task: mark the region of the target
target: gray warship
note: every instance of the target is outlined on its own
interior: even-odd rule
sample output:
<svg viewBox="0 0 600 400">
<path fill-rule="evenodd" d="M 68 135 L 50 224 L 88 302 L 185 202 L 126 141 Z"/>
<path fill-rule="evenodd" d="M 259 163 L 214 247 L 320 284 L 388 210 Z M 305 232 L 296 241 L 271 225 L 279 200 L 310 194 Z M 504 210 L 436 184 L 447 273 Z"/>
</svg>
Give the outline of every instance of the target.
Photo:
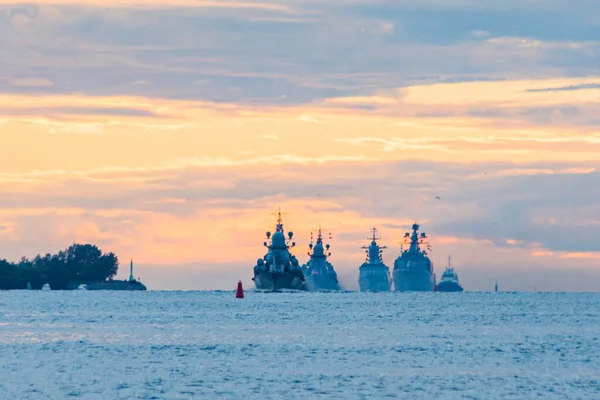
<svg viewBox="0 0 600 400">
<path fill-rule="evenodd" d="M 385 246 L 381 246 L 376 242 L 381 238 L 377 236 L 377 229 L 372 227 L 372 237 L 367 238 L 371 240 L 370 246 L 362 246 L 361 248 L 366 250 L 367 255 L 366 262 L 361 265 L 359 269 L 359 286 L 361 292 L 368 291 L 378 292 L 381 291 L 390 291 L 392 281 L 390 276 L 389 267 L 384 264 L 382 260 L 382 249 L 388 248 Z"/>
<path fill-rule="evenodd" d="M 257 264 L 254 268 L 254 275 L 253 280 L 257 289 L 266 290 L 290 289 L 297 290 L 306 290 L 305 279 L 304 275 L 296 257 L 290 253 L 289 249 L 295 246 L 295 242 L 291 242 L 293 236 L 293 232 L 288 232 L 288 238 L 286 239 L 284 231 L 281 210 L 277 214 L 276 229 L 272 236 L 270 232 L 266 232 L 267 241 L 263 243 L 268 250 L 264 257 L 257 260 Z"/>
<path fill-rule="evenodd" d="M 338 281 L 337 274 L 332 265 L 328 260 L 328 257 L 331 256 L 329 244 L 323 245 L 322 231 L 319 227 L 316 243 L 313 247 L 311 232 L 311 241 L 309 248 L 312 252 L 308 252 L 310 259 L 302 268 L 306 281 L 307 290 L 339 290 L 340 286 Z M 331 234 L 328 238 L 331 239 Z"/>
<path fill-rule="evenodd" d="M 436 286 L 436 290 L 440 292 L 462 292 L 463 288 L 460 284 L 458 278 L 458 274 L 454 270 L 454 269 L 451 265 L 451 257 L 449 256 L 448 260 L 448 264 L 445 270 L 442 275 L 441 280 Z"/>
<path fill-rule="evenodd" d="M 427 250 L 430 250 L 427 234 L 418 232 L 419 224 L 412 224 L 412 234 L 407 232 L 404 237 L 404 244 L 401 248 L 401 253 L 394 263 L 393 278 L 395 291 L 434 291 L 435 285 L 435 277 L 433 271 L 433 265 L 427 255 L 427 251 L 421 249 L 421 245 L 425 245 Z M 409 245 L 408 249 L 404 249 L 405 244 Z"/>
</svg>

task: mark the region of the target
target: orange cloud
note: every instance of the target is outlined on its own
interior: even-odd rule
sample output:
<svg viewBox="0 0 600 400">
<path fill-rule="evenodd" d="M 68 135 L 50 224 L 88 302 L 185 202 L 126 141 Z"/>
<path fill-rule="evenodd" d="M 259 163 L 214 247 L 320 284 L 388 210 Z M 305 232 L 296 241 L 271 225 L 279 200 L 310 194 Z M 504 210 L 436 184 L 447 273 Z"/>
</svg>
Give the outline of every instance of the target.
<svg viewBox="0 0 600 400">
<path fill-rule="evenodd" d="M 596 259 L 600 258 L 600 252 L 562 252 L 564 253 L 560 253 L 560 257 L 564 258 L 575 259 Z"/>
<path fill-rule="evenodd" d="M 137 8 L 155 8 L 178 7 L 201 8 L 218 8 L 241 9 L 253 9 L 291 13 L 295 11 L 290 6 L 268 2 L 237 1 L 225 0 L 171 0 L 167 1 L 161 0 L 132 0 L 122 1 L 110 0 L 106 1 L 98 0 L 86 0 L 82 1 L 66 0 L 36 0 L 35 4 L 42 5 L 63 5 L 67 6 L 72 5 L 81 6 L 110 7 Z M 0 0 L 0 4 L 6 4 L 13 5 L 15 1 L 7 0 Z"/>
<path fill-rule="evenodd" d="M 476 105 L 480 107 L 498 106 L 503 107 L 513 107 L 573 104 L 584 104 L 596 101 L 600 92 L 600 88 L 592 87 L 575 90 L 544 92 L 543 89 L 561 87 L 589 85 L 600 83 L 600 78 L 594 77 L 590 78 L 565 78 L 530 80 L 518 80 L 508 81 L 449 83 L 410 87 L 399 90 L 403 104 L 411 105 L 425 105 L 430 107 L 441 106 L 459 106 Z"/>
<path fill-rule="evenodd" d="M 2 136 L 10 142 L 0 150 L 0 171 L 16 173 L 56 170 L 85 171 L 110 167 L 123 168 L 152 168 L 162 165 L 198 164 L 218 166 L 258 163 L 313 162 L 337 160 L 389 161 L 410 159 L 461 162 L 504 161 L 533 162 L 546 160 L 557 161 L 577 161 L 583 158 L 595 159 L 600 147 L 600 138 L 593 134 L 580 134 L 580 128 L 542 127 L 522 121 L 514 126 L 505 126 L 505 117 L 470 117 L 463 115 L 439 118 L 419 115 L 422 110 L 438 105 L 452 110 L 457 102 L 466 106 L 475 104 L 480 92 L 489 93 L 482 100 L 500 106 L 518 103 L 519 107 L 537 106 L 541 97 L 550 103 L 569 101 L 579 105 L 587 100 L 580 90 L 558 95 L 553 92 L 526 92 L 531 89 L 590 82 L 594 80 L 558 80 L 534 81 L 462 83 L 411 87 L 403 97 L 383 101 L 378 97 L 361 99 L 383 107 L 368 111 L 353 108 L 356 99 L 335 99 L 295 106 L 256 106 L 122 96 L 105 97 L 56 95 L 34 96 L 0 94 Z M 547 170 L 511 171 L 502 173 L 547 173 Z M 451 100 L 450 92 L 457 94 L 458 100 Z M 342 107 L 329 108 L 330 102 L 336 103 Z M 598 89 L 585 89 L 590 92 L 599 95 Z M 552 171 L 558 173 L 573 173 L 573 171 Z M 265 140 L 275 137 L 280 140 Z"/>
</svg>

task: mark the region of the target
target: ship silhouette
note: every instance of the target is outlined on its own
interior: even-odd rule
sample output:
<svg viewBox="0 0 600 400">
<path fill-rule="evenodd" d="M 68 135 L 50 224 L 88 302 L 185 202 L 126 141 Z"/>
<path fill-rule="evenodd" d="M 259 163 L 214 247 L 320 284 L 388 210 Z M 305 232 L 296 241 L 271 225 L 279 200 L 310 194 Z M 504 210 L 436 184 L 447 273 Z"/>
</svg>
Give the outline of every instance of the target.
<svg viewBox="0 0 600 400">
<path fill-rule="evenodd" d="M 281 209 L 277 214 L 277 220 L 275 232 L 271 235 L 271 232 L 266 232 L 267 241 L 264 242 L 264 246 L 268 249 L 264 257 L 257 260 L 257 264 L 254 268 L 254 275 L 253 280 L 257 289 L 268 290 L 288 289 L 299 290 L 305 290 L 306 288 L 304 275 L 296 257 L 288 250 L 296 244 L 292 242 L 293 232 L 289 231 L 286 239 L 284 230 Z"/>
<path fill-rule="evenodd" d="M 405 234 L 400 256 L 394 262 L 393 278 L 395 291 L 433 291 L 435 286 L 435 277 L 433 271 L 433 265 L 429 258 L 426 250 L 421 249 L 421 245 L 425 245 L 428 251 L 430 248 L 427 235 L 424 233 L 419 233 L 419 225 L 415 222 L 412 226 L 412 234 L 408 232 Z M 405 244 L 409 245 L 408 249 L 404 249 Z"/>
<path fill-rule="evenodd" d="M 377 236 L 377 229 L 372 227 L 372 237 L 368 238 L 372 241 L 369 246 L 364 246 L 360 247 L 365 250 L 367 254 L 366 261 L 359 267 L 359 287 L 361 292 L 368 291 L 376 292 L 383 291 L 390 291 L 392 282 L 390 276 L 389 267 L 384 264 L 382 258 L 382 249 L 388 248 L 385 246 L 381 246 L 376 242 L 381 238 Z"/>
<path fill-rule="evenodd" d="M 331 256 L 330 248 L 330 244 L 323 245 L 322 229 L 319 228 L 316 242 L 313 247 L 311 232 L 311 242 L 309 246 L 310 252 L 308 252 L 310 259 L 302 268 L 305 277 L 308 290 L 339 290 L 340 286 L 338 280 L 337 274 L 332 264 L 328 261 L 328 257 Z"/>
<path fill-rule="evenodd" d="M 440 281 L 437 285 L 437 291 L 442 292 L 463 292 L 463 287 L 459 284 L 458 274 L 454 270 L 454 269 L 451 265 L 451 255 L 448 258 L 448 265 L 443 273 Z"/>
</svg>

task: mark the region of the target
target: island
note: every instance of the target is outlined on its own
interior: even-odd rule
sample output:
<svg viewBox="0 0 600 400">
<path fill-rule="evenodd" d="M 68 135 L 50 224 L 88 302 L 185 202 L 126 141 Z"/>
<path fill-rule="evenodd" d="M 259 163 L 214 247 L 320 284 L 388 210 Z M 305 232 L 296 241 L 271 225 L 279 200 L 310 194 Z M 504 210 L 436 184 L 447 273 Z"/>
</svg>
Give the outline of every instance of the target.
<svg viewBox="0 0 600 400">
<path fill-rule="evenodd" d="M 128 280 L 114 280 L 118 270 L 119 264 L 118 257 L 113 253 L 103 253 L 96 245 L 75 243 L 68 248 L 55 254 L 38 255 L 32 259 L 24 257 L 16 263 L 10 262 L 4 259 L 0 259 L 0 290 L 29 289 L 74 290 L 78 289 L 97 290 L 146 290 L 146 286 L 133 277 L 133 261 L 130 262 L 130 275 Z"/>
</svg>

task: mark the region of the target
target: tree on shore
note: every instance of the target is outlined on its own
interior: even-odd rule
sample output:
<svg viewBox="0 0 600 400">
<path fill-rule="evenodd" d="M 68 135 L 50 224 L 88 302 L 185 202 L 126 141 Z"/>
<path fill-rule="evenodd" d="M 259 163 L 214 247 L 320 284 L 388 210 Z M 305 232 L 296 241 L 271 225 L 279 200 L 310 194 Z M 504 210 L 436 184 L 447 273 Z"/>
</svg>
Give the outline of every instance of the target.
<svg viewBox="0 0 600 400">
<path fill-rule="evenodd" d="M 0 290 L 14 289 L 18 286 L 20 278 L 19 269 L 17 265 L 11 263 L 4 259 L 0 259 Z"/>
<path fill-rule="evenodd" d="M 111 279 L 117 274 L 119 262 L 117 257 L 112 253 L 105 254 L 95 245 L 77 243 L 56 254 L 37 255 L 32 261 L 24 257 L 19 262 L 13 263 L 0 259 L 0 290 L 15 289 L 26 289 L 29 282 L 33 289 L 40 289 L 44 283 L 49 283 L 52 289 L 66 289 L 73 285 L 82 283 L 103 282 Z"/>
</svg>

